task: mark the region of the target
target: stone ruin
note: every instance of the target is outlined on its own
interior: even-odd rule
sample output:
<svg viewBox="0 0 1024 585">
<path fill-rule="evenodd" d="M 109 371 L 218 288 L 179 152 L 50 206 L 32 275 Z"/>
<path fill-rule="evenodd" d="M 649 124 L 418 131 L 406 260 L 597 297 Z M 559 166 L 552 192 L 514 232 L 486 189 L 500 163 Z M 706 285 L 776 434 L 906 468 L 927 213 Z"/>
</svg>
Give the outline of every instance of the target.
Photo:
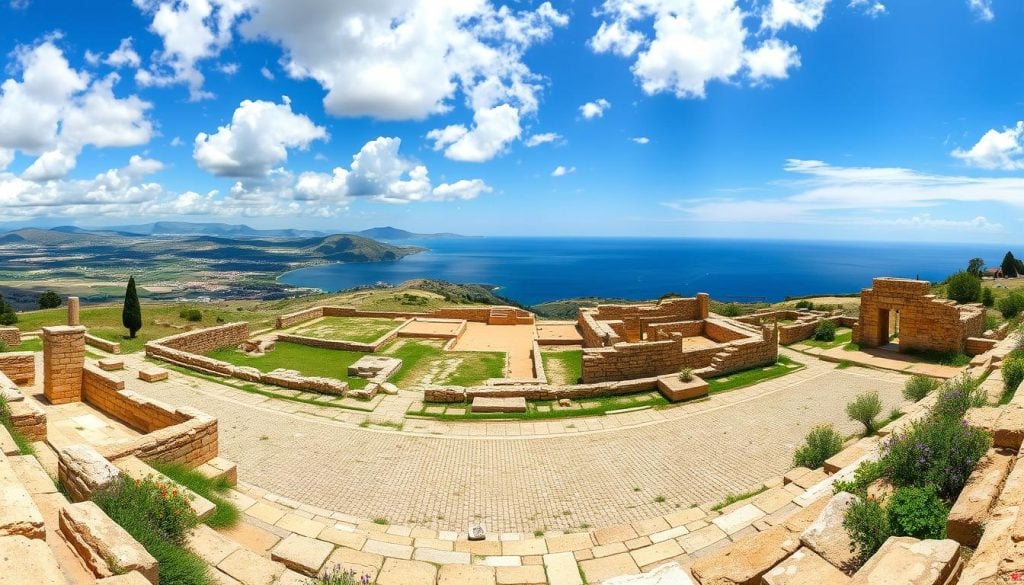
<svg viewBox="0 0 1024 585">
<path fill-rule="evenodd" d="M 899 352 L 914 351 L 928 351 L 976 354 L 984 352 L 992 346 L 991 340 L 984 338 L 985 310 L 980 304 L 957 305 L 955 301 L 936 298 L 927 281 L 884 277 L 874 279 L 871 288 L 862 289 L 859 321 L 853 326 L 853 340 L 863 348 L 876 348 L 890 345 L 894 334 L 898 333 L 898 348 Z"/>
<path fill-rule="evenodd" d="M 255 357 L 261 356 L 270 351 L 273 351 L 276 345 L 275 340 L 269 339 L 251 339 L 245 341 L 237 346 L 238 350 L 250 356 Z"/>
</svg>

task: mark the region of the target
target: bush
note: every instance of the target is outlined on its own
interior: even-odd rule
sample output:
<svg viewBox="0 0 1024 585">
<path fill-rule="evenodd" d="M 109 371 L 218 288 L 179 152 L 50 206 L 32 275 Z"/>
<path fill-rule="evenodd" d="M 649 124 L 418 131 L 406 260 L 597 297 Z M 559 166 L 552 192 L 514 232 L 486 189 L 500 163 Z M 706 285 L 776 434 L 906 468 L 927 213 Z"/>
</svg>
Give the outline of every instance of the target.
<svg viewBox="0 0 1024 585">
<path fill-rule="evenodd" d="M 996 307 L 1000 312 L 1004 318 L 1009 319 L 1016 317 L 1024 308 L 1024 294 L 1018 291 L 1013 291 L 1006 296 L 999 299 L 996 303 Z"/>
<path fill-rule="evenodd" d="M 869 436 L 875 433 L 875 420 L 882 410 L 882 404 L 877 392 L 872 391 L 860 394 L 851 402 L 846 407 L 847 414 L 851 420 L 857 421 L 863 424 L 865 428 L 865 435 Z"/>
<path fill-rule="evenodd" d="M 837 325 L 831 320 L 824 319 L 819 322 L 814 331 L 813 336 L 813 340 L 830 342 L 835 340 Z"/>
<path fill-rule="evenodd" d="M 887 513 L 877 501 L 863 497 L 859 500 L 854 502 L 847 510 L 843 524 L 861 561 L 864 562 L 872 556 L 892 534 Z"/>
<path fill-rule="evenodd" d="M 692 381 L 694 376 L 693 375 L 693 369 L 687 367 L 681 369 L 679 375 L 679 380 L 687 383 Z"/>
<path fill-rule="evenodd" d="M 813 302 L 806 300 L 800 300 L 795 303 L 795 309 L 802 309 L 813 310 L 814 306 Z"/>
<path fill-rule="evenodd" d="M 1019 350 L 1015 350 L 1008 355 L 1002 362 L 1001 368 L 1004 387 L 1004 392 L 1013 392 L 1024 380 L 1024 353 Z"/>
<path fill-rule="evenodd" d="M 833 485 L 834 493 L 845 492 L 856 494 L 863 497 L 866 493 L 867 487 L 876 480 L 882 477 L 882 467 L 880 461 L 869 461 L 862 462 L 854 472 L 854 478 L 848 481 L 838 480 Z"/>
<path fill-rule="evenodd" d="M 965 373 L 953 379 L 947 380 L 944 384 L 939 398 L 933 408 L 930 416 L 937 417 L 943 417 L 958 420 L 962 419 L 969 408 L 984 406 L 987 402 L 987 394 L 980 388 L 979 380 Z"/>
<path fill-rule="evenodd" d="M 821 425 L 813 428 L 806 437 L 805 444 L 794 453 L 794 466 L 800 466 L 812 469 L 822 467 L 825 461 L 839 452 L 843 446 L 843 438 L 834 429 L 831 425 Z"/>
<path fill-rule="evenodd" d="M 982 292 L 981 301 L 984 307 L 992 307 L 994 304 L 994 296 L 991 289 L 989 287 L 985 287 Z"/>
<path fill-rule="evenodd" d="M 202 312 L 198 309 L 193 308 L 189 309 L 184 309 L 179 312 L 179 317 L 185 320 L 192 322 L 197 322 L 202 320 Z"/>
<path fill-rule="evenodd" d="M 729 303 L 721 307 L 720 314 L 727 317 L 734 317 L 742 315 L 742 310 L 740 306 L 736 303 Z"/>
<path fill-rule="evenodd" d="M 928 394 L 939 387 L 941 385 L 939 381 L 935 379 L 920 375 L 914 375 L 908 379 L 903 390 L 903 394 L 904 398 L 910 401 L 916 402 L 922 399 Z"/>
<path fill-rule="evenodd" d="M 0 313 L 0 325 L 8 326 L 16 324 L 18 322 L 18 318 L 16 314 L 11 310 L 5 311 L 7 312 Z"/>
<path fill-rule="evenodd" d="M 47 290 L 38 297 L 38 305 L 40 309 L 47 309 L 60 307 L 62 303 L 60 296 L 54 290 Z"/>
<path fill-rule="evenodd" d="M 951 299 L 961 304 L 975 302 L 979 300 L 981 296 L 981 279 L 965 271 L 961 271 L 950 276 L 947 281 L 947 298 Z"/>
<path fill-rule="evenodd" d="M 195 493 L 207 499 L 216 506 L 215 512 L 203 521 L 208 526 L 218 529 L 229 528 L 237 524 L 240 518 L 240 512 L 233 502 L 226 498 L 231 486 L 225 478 L 213 479 L 208 478 L 197 471 L 181 464 L 169 463 L 152 463 L 155 469 L 179 484 L 186 487 Z"/>
<path fill-rule="evenodd" d="M 908 536 L 920 539 L 943 539 L 945 535 L 945 527 L 949 510 L 938 496 L 933 485 L 923 487 L 902 487 L 896 490 L 887 503 L 886 508 L 889 526 L 893 534 L 899 536 Z"/>
</svg>

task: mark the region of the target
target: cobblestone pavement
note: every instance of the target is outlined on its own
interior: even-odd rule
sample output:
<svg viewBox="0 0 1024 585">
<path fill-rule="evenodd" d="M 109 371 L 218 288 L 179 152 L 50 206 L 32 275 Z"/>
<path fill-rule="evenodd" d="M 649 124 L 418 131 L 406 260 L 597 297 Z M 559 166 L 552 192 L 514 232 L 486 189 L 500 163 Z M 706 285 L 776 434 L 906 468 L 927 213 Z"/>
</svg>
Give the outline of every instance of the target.
<svg viewBox="0 0 1024 585">
<path fill-rule="evenodd" d="M 454 423 L 433 427 L 435 434 L 366 428 L 316 415 L 332 410 L 264 398 L 177 373 L 171 381 L 152 385 L 131 384 L 132 389 L 176 405 L 191 404 L 219 418 L 221 455 L 238 463 L 239 479 L 298 501 L 363 518 L 388 518 L 391 522 L 458 530 L 477 520 L 493 531 L 530 532 L 534 530 L 607 525 L 634 521 L 721 499 L 727 494 L 747 490 L 790 469 L 792 453 L 813 425 L 830 421 L 845 435 L 857 432 L 859 424 L 846 420 L 844 405 L 860 392 L 878 389 L 886 409 L 901 405 L 902 375 L 861 368 L 835 369 L 835 365 L 786 351 L 809 367 L 784 377 L 713 397 L 706 401 L 664 409 L 550 423 Z M 482 436 L 469 436 L 467 426 Z"/>
</svg>

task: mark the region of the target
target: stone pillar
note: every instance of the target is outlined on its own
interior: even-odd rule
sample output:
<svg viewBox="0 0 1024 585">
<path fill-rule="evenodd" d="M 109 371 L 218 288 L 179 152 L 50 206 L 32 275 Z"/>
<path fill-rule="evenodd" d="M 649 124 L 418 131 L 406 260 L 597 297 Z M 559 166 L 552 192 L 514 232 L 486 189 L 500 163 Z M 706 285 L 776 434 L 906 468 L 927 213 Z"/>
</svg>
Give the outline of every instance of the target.
<svg viewBox="0 0 1024 585">
<path fill-rule="evenodd" d="M 76 326 L 80 325 L 79 312 L 80 305 L 78 297 L 72 296 L 67 298 L 68 326 Z"/>
<path fill-rule="evenodd" d="M 696 295 L 698 310 L 697 320 L 704 320 L 708 318 L 709 310 L 710 298 L 707 293 L 699 293 Z"/>
<path fill-rule="evenodd" d="M 44 395 L 51 404 L 77 402 L 81 400 L 83 370 L 85 353 L 85 326 L 54 326 L 43 328 L 43 361 Z"/>
</svg>

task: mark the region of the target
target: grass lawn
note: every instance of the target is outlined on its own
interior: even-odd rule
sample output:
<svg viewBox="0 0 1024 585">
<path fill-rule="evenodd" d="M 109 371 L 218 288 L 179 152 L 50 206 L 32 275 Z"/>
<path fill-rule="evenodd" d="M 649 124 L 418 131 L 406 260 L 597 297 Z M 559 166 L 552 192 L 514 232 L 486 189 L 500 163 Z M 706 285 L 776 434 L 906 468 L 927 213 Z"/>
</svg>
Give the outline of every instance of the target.
<svg viewBox="0 0 1024 585">
<path fill-rule="evenodd" d="M 240 519 L 241 514 L 237 507 L 230 501 L 226 499 L 230 486 L 225 478 L 215 480 L 207 478 L 197 471 L 180 464 L 173 464 L 152 462 L 151 466 L 159 472 L 213 503 L 217 507 L 214 512 L 202 522 L 213 528 L 218 529 L 231 527 L 237 524 Z"/>
<path fill-rule="evenodd" d="M 433 382 L 442 385 L 472 386 L 477 385 L 488 379 L 504 377 L 505 354 L 501 352 L 445 352 L 439 342 L 399 340 L 385 347 L 381 353 L 403 359 L 403 365 L 390 381 L 403 389 L 420 384 L 424 376 L 434 376 Z"/>
<path fill-rule="evenodd" d="M 363 388 L 367 383 L 364 378 L 349 378 L 346 371 L 350 365 L 366 354 L 357 352 L 341 351 L 319 348 L 284 342 L 278 342 L 273 350 L 261 356 L 249 356 L 232 347 L 221 348 L 206 355 L 209 357 L 236 365 L 254 367 L 264 373 L 280 368 L 295 370 L 307 376 L 329 377 L 348 382 L 350 388 Z"/>
<path fill-rule="evenodd" d="M 928 350 L 908 350 L 903 352 L 924 362 L 955 367 L 961 367 L 970 363 L 971 358 L 964 353 L 942 352 Z"/>
<path fill-rule="evenodd" d="M 776 364 L 768 367 L 756 368 L 707 380 L 709 387 L 709 395 L 749 386 L 767 380 L 783 376 L 802 369 L 803 365 L 784 356 L 780 356 Z"/>
<path fill-rule="evenodd" d="M 568 350 L 566 351 L 542 351 L 541 355 L 548 382 L 552 384 L 578 384 L 582 375 L 582 350 Z"/>
<path fill-rule="evenodd" d="M 326 317 L 316 322 L 296 329 L 295 334 L 305 336 L 331 340 L 342 340 L 363 343 L 371 343 L 400 325 L 401 321 L 385 318 L 337 317 Z"/>
<path fill-rule="evenodd" d="M 0 350 L 0 352 L 4 351 L 11 352 L 30 351 L 35 352 L 42 351 L 42 340 L 38 337 L 33 339 L 23 339 L 19 345 L 15 346 L 9 346 Z"/>
<path fill-rule="evenodd" d="M 421 411 L 408 411 L 408 415 L 428 417 L 440 420 L 461 421 L 503 419 L 532 420 L 552 419 L 603 415 L 611 411 L 633 408 L 647 407 L 660 408 L 670 404 L 658 391 L 641 394 L 595 398 L 578 401 L 573 401 L 573 408 L 559 408 L 556 401 L 527 401 L 527 413 L 471 413 L 469 404 L 448 405 L 428 404 Z M 441 413 L 426 410 L 444 406 L 445 411 Z M 453 410 L 464 410 L 464 413 L 452 413 Z"/>
<path fill-rule="evenodd" d="M 852 342 L 852 329 L 846 328 L 837 329 L 835 337 L 833 341 L 822 341 L 814 340 L 813 337 L 796 343 L 814 347 L 825 349 L 830 349 L 848 344 Z"/>
<path fill-rule="evenodd" d="M 134 339 L 127 339 L 127 331 L 121 323 L 122 305 L 92 306 L 83 307 L 80 312 L 80 322 L 88 328 L 90 333 L 98 337 L 121 344 L 122 354 L 134 353 L 142 350 L 146 342 L 186 331 L 172 326 L 177 325 L 194 328 L 203 328 L 218 325 L 218 317 L 224 322 L 250 321 L 252 330 L 273 326 L 274 315 L 268 312 L 252 311 L 254 302 L 224 302 L 208 305 L 190 303 L 142 304 L 143 327 Z M 19 322 L 15 325 L 22 331 L 34 331 L 46 326 L 66 325 L 67 313 L 66 306 L 53 309 L 41 310 L 18 313 Z M 197 322 L 189 322 L 179 316 L 183 308 L 199 308 L 203 318 Z"/>
</svg>

